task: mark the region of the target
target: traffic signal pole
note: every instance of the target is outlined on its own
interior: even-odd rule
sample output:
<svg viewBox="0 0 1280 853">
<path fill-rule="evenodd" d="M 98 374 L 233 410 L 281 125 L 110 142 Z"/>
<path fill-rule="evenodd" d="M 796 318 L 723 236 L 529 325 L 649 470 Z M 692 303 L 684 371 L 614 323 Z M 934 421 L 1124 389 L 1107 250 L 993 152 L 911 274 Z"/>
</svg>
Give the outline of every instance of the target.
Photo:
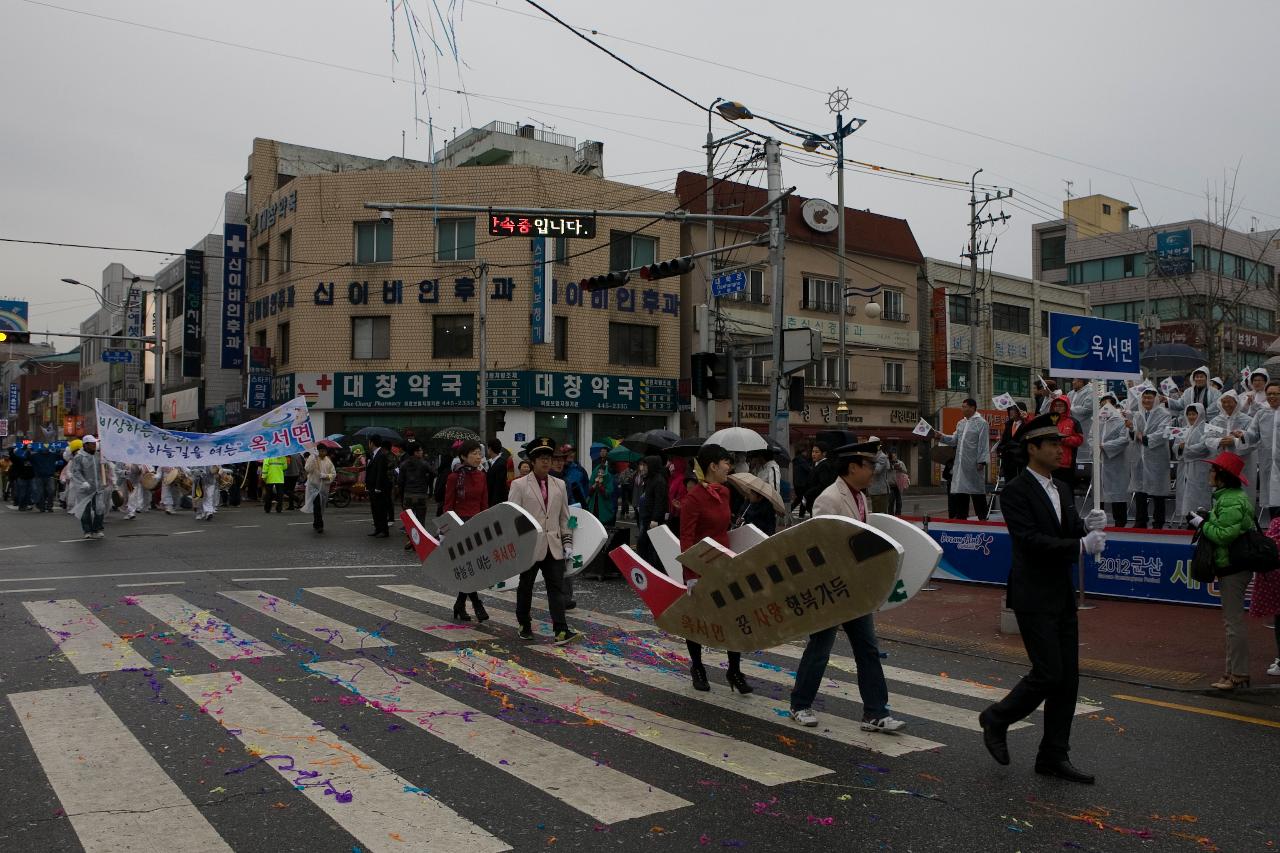
<svg viewBox="0 0 1280 853">
<path fill-rule="evenodd" d="M 770 386 L 770 433 L 782 448 L 790 448 L 788 413 L 785 402 L 782 398 L 784 382 L 782 340 L 784 319 L 785 269 L 785 196 L 790 193 L 783 193 L 780 160 L 780 142 L 771 138 L 765 141 L 768 196 L 770 207 L 770 226 L 768 234 L 769 261 L 772 273 L 773 342 L 772 351 L 773 359 Z"/>
</svg>

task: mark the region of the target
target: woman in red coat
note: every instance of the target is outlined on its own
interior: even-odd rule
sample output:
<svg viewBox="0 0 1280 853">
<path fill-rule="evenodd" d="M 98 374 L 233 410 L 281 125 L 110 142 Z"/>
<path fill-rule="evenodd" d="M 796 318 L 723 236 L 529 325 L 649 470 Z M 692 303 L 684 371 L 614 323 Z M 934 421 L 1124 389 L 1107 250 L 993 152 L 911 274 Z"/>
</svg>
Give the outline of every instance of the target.
<svg viewBox="0 0 1280 853">
<path fill-rule="evenodd" d="M 481 467 L 483 456 L 479 441 L 469 440 L 463 442 L 457 454 L 462 464 L 449 475 L 445 488 L 443 511 L 454 511 L 464 522 L 488 508 L 487 475 Z M 466 611 L 466 600 L 470 598 L 478 622 L 485 622 L 489 618 L 477 592 L 459 594 L 454 605 L 454 619 L 461 621 L 471 621 Z"/>
<path fill-rule="evenodd" d="M 724 547 L 729 548 L 728 534 L 731 522 L 730 495 L 725 483 L 732 466 L 732 456 L 718 445 L 703 445 L 697 456 L 697 463 L 702 473 L 699 484 L 690 487 L 682 503 L 680 515 L 680 544 L 682 552 L 708 536 Z M 687 645 L 691 662 L 690 674 L 695 690 L 709 691 L 709 684 L 701 656 L 702 645 L 687 639 Z M 740 671 L 741 653 L 729 651 L 726 679 L 731 689 L 747 695 L 754 690 Z M 684 566 L 684 580 L 690 588 L 697 582 L 699 576 Z"/>
</svg>

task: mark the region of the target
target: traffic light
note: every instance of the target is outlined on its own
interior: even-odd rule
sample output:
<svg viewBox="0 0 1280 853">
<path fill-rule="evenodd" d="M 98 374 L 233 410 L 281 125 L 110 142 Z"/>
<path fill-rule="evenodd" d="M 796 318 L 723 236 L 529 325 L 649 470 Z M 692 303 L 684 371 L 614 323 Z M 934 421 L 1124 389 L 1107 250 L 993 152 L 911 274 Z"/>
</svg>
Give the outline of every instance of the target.
<svg viewBox="0 0 1280 853">
<path fill-rule="evenodd" d="M 707 400 L 719 399 L 721 388 L 721 381 L 720 358 L 718 354 L 707 352 L 691 353 L 691 396 L 696 399 Z"/>
<path fill-rule="evenodd" d="M 580 287 L 585 291 L 591 292 L 615 288 L 626 284 L 629 280 L 629 274 L 623 270 L 622 272 L 610 272 L 600 276 L 596 276 L 584 279 L 580 283 Z"/>
<path fill-rule="evenodd" d="M 790 378 L 787 399 L 787 410 L 793 412 L 802 412 L 805 408 L 805 377 L 802 375 L 795 375 Z"/>
<path fill-rule="evenodd" d="M 28 332 L 4 331 L 0 331 L 0 342 L 9 343 L 28 344 L 30 336 Z"/>
<path fill-rule="evenodd" d="M 639 272 L 642 279 L 650 281 L 681 275 L 690 272 L 694 267 L 694 261 L 691 255 L 641 267 Z"/>
</svg>

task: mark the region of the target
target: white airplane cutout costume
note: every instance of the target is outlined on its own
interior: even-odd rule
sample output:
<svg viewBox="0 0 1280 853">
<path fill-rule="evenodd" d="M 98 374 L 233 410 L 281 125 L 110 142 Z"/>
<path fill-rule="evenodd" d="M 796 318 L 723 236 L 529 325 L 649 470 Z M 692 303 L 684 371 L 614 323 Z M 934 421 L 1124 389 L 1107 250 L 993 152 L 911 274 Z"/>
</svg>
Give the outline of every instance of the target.
<svg viewBox="0 0 1280 853">
<path fill-rule="evenodd" d="M 527 569 L 533 565 L 540 525 L 528 512 L 513 503 L 503 502 L 487 509 L 464 522 L 453 512 L 446 512 L 438 520 L 439 538 L 430 534 L 411 510 L 404 510 L 400 516 L 416 552 L 429 574 L 439 581 L 445 591 L 452 594 L 477 592 Z"/>
<path fill-rule="evenodd" d="M 580 573 L 597 558 L 608 542 L 609 535 L 602 523 L 593 515 L 578 504 L 570 506 L 568 527 L 573 531 L 573 557 L 565 566 L 565 578 L 573 577 Z M 518 586 L 519 576 L 516 575 L 494 584 L 494 589 L 512 589 Z M 538 583 L 542 583 L 543 579 L 539 572 Z"/>
</svg>

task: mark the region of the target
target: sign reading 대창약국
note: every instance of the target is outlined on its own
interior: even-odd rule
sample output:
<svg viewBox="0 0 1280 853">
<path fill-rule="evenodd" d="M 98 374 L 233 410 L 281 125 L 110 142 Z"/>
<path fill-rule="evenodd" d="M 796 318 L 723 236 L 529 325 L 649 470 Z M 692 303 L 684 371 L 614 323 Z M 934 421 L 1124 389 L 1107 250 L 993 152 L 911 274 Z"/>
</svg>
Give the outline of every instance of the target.
<svg viewBox="0 0 1280 853">
<path fill-rule="evenodd" d="M 1138 324 L 1080 315 L 1049 313 L 1050 372 L 1052 376 L 1092 379 L 1122 379 L 1136 377 L 1141 373 L 1140 360 L 1140 334 Z"/>
<path fill-rule="evenodd" d="M 301 453 L 314 445 L 315 438 L 305 401 L 298 397 L 250 422 L 208 435 L 167 431 L 134 417 L 99 400 L 96 404 L 98 435 L 103 458 L 112 461 L 145 464 L 156 466 L 223 465 Z"/>
</svg>

